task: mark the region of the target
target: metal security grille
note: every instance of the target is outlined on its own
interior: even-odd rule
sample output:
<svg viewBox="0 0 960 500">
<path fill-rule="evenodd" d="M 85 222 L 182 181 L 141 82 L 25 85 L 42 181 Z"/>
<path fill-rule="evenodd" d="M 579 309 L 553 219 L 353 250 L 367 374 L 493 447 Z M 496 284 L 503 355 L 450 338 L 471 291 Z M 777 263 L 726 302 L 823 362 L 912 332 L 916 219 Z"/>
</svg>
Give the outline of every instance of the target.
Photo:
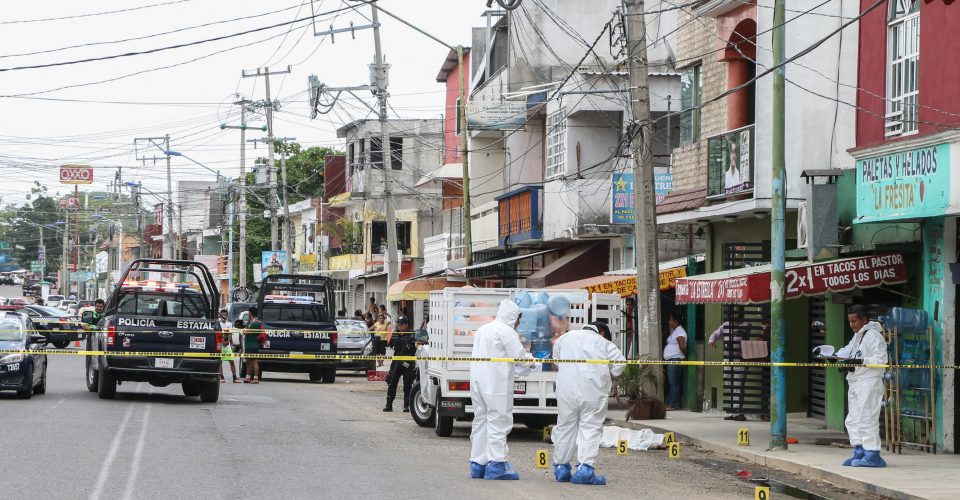
<svg viewBox="0 0 960 500">
<path fill-rule="evenodd" d="M 820 419 L 825 419 L 825 404 L 826 400 L 825 387 L 825 380 L 826 372 L 824 368 L 808 368 L 809 403 L 807 412 L 809 417 Z M 826 344 L 825 317 L 826 301 L 821 297 L 810 297 L 809 302 L 809 342 L 808 346 L 810 350 L 817 346 Z"/>
<path fill-rule="evenodd" d="M 725 361 L 749 361 L 756 362 L 769 361 L 769 327 L 770 309 L 768 304 L 758 305 L 739 305 L 727 304 L 722 307 L 722 319 L 726 327 L 723 333 L 723 355 Z M 733 414 L 752 414 L 769 415 L 770 371 L 769 367 L 754 367 L 729 366 L 724 368 L 723 381 L 724 411 Z M 742 268 L 769 262 L 770 256 L 769 241 L 748 243 L 726 243 L 723 248 L 723 270 L 729 270 Z M 743 358 L 745 342 L 757 343 L 761 342 L 766 344 L 766 357 Z"/>
</svg>

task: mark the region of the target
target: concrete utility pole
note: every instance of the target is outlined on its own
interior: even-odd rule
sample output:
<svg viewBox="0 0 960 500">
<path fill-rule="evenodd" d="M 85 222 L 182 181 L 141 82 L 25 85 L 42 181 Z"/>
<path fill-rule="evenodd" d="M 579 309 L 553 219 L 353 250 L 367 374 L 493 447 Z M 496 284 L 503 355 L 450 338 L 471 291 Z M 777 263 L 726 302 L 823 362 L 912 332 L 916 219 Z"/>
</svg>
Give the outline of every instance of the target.
<svg viewBox="0 0 960 500">
<path fill-rule="evenodd" d="M 391 167 L 392 158 L 387 130 L 387 70 L 381 49 L 380 28 L 377 4 L 371 3 L 372 21 L 374 33 L 376 76 L 376 83 L 379 108 L 379 120 L 380 124 L 382 169 L 384 189 L 384 197 L 387 237 L 387 255 L 384 256 L 385 266 L 387 270 L 387 289 L 398 280 L 399 272 L 399 263 L 397 259 L 397 234 L 395 210 L 390 183 L 391 179 L 388 171 Z"/>
<path fill-rule="evenodd" d="M 634 134 L 631 146 L 634 162 L 635 224 L 635 248 L 637 267 L 637 306 L 639 315 L 636 327 L 639 355 L 659 359 L 661 355 L 659 276 L 657 248 L 657 236 L 652 148 L 653 139 L 648 82 L 644 4 L 643 0 L 623 0 L 627 28 L 626 33 L 630 87 L 631 113 L 631 129 Z M 662 384 L 658 384 L 657 394 L 662 394 Z"/>
<path fill-rule="evenodd" d="M 294 250 L 293 233 L 292 227 L 290 219 L 288 196 L 288 188 L 286 162 L 286 143 L 295 141 L 297 138 L 289 137 L 284 137 L 280 138 L 274 138 L 273 141 L 281 143 L 281 175 L 282 193 L 283 213 L 284 215 L 282 249 L 286 251 L 286 257 L 285 268 L 288 272 L 292 270 L 292 254 Z"/>
<path fill-rule="evenodd" d="M 167 233 L 167 243 L 168 253 L 166 258 L 174 258 L 173 218 L 172 185 L 171 158 L 169 154 L 165 154 L 166 158 L 166 165 L 167 187 L 166 200 L 167 208 L 166 212 L 168 228 Z M 164 152 L 170 151 L 170 141 L 169 134 L 165 134 L 164 139 L 165 143 Z"/>
<path fill-rule="evenodd" d="M 785 334 L 785 225 L 786 203 L 785 136 L 785 56 L 784 52 L 785 30 L 785 0 L 775 0 L 774 4 L 772 37 L 774 66 L 773 79 L 773 127 L 771 172 L 772 188 L 771 227 L 771 310 L 770 345 L 771 363 L 784 362 Z M 787 413 L 785 367 L 773 366 L 771 370 L 770 412 L 771 434 L 770 448 L 786 450 Z"/>
<path fill-rule="evenodd" d="M 273 127 L 273 118 L 274 104 L 271 97 L 270 84 L 270 75 L 290 73 L 292 69 L 289 65 L 286 70 L 279 71 L 268 68 L 258 69 L 254 72 L 242 71 L 242 78 L 265 76 L 265 101 L 264 105 L 266 112 L 268 148 L 268 169 L 270 188 L 271 236 L 271 249 L 275 251 L 279 250 L 277 192 L 277 184 L 275 162 L 275 155 L 273 139 L 274 134 Z"/>
</svg>

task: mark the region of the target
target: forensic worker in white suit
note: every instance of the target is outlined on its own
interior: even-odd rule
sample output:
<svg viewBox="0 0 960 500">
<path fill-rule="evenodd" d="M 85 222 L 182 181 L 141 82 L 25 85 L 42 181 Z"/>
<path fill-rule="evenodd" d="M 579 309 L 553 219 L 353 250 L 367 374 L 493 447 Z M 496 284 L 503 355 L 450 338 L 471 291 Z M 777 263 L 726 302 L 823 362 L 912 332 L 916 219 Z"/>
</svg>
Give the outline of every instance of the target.
<svg viewBox="0 0 960 500">
<path fill-rule="evenodd" d="M 555 479 L 559 482 L 572 482 L 576 484 L 602 485 L 607 483 L 605 477 L 595 474 L 594 465 L 598 452 L 612 379 L 624 371 L 625 365 L 617 363 L 625 361 L 623 354 L 613 343 L 605 339 L 603 335 L 610 333 L 607 325 L 601 322 L 595 322 L 564 334 L 556 341 L 553 350 L 553 358 L 563 360 L 581 360 L 596 359 L 614 362 L 610 364 L 574 363 L 559 363 L 556 390 L 558 409 L 558 421 L 551 435 L 555 445 L 554 457 Z M 572 475 L 570 463 L 576 447 L 578 466 L 576 472 Z"/>
<path fill-rule="evenodd" d="M 884 389 L 883 384 L 884 368 L 858 366 L 846 375 L 848 386 L 848 414 L 845 420 L 845 425 L 855 453 L 841 465 L 857 467 L 885 467 L 886 463 L 880 456 L 879 416 L 881 409 Z M 884 365 L 888 362 L 887 346 L 879 323 L 869 320 L 866 308 L 861 305 L 853 305 L 848 311 L 848 323 L 855 333 L 849 344 L 835 353 L 838 358 L 848 358 L 845 362 L 851 364 Z"/>
<path fill-rule="evenodd" d="M 519 475 L 506 460 L 508 455 L 507 436 L 513 428 L 513 417 L 512 413 L 514 394 L 515 362 L 484 362 L 472 362 L 470 372 L 470 391 L 474 414 L 471 436 L 472 449 L 470 461 L 471 479 L 514 480 L 519 479 Z M 505 298 L 501 303 L 495 320 L 478 328 L 474 336 L 472 358 L 507 358 L 518 359 L 531 358 L 523 346 L 516 330 L 520 317 L 519 305 Z"/>
</svg>

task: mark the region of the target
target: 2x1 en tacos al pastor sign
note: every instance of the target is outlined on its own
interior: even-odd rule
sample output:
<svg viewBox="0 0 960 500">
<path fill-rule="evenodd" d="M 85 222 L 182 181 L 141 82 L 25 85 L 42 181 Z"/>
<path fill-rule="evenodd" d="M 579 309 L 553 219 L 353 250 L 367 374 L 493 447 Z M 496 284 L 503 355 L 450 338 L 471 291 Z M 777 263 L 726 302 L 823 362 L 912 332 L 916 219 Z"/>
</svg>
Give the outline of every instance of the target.
<svg viewBox="0 0 960 500">
<path fill-rule="evenodd" d="M 789 264 L 785 274 L 786 298 L 821 295 L 829 291 L 838 292 L 848 291 L 857 288 L 866 288 L 906 282 L 907 276 L 903 256 L 899 254 L 857 257 L 812 264 L 799 263 Z M 676 303 L 717 303 L 744 304 L 769 302 L 771 298 L 770 281 L 770 264 L 742 270 L 695 277 L 681 278 L 676 279 Z"/>
</svg>

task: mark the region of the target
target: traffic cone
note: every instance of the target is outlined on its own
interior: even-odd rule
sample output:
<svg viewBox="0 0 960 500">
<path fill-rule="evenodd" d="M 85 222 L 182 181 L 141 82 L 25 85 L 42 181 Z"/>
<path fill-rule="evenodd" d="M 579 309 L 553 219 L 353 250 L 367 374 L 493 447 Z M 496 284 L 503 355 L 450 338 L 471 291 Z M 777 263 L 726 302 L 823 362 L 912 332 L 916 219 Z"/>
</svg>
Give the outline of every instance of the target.
<svg viewBox="0 0 960 500">
<path fill-rule="evenodd" d="M 81 347 L 81 342 L 79 339 L 74 342 L 74 347 L 78 347 L 77 348 Z"/>
</svg>

